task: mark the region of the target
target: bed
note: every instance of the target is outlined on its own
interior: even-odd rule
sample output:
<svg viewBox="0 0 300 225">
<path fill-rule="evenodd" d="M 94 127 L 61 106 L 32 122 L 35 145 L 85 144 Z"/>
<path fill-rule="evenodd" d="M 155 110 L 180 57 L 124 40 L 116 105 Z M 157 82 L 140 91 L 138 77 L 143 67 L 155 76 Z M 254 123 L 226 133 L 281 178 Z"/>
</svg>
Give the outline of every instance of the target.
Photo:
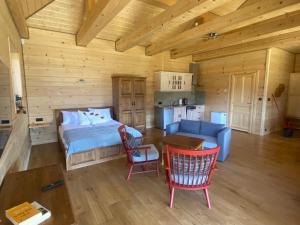
<svg viewBox="0 0 300 225">
<path fill-rule="evenodd" d="M 118 133 L 118 127 L 122 124 L 115 120 L 111 120 L 100 124 L 94 125 L 65 124 L 63 124 L 63 111 L 88 111 L 87 108 L 74 108 L 72 109 L 60 109 L 55 112 L 57 124 L 58 139 L 61 147 L 65 155 L 66 163 L 66 170 L 71 170 L 88 166 L 120 158 L 126 156 L 122 146 L 120 137 Z M 141 136 L 141 133 L 134 128 L 128 127 L 128 131 L 135 137 Z M 109 108 L 112 119 L 113 117 L 113 112 L 112 107 L 97 107 L 97 109 Z"/>
</svg>

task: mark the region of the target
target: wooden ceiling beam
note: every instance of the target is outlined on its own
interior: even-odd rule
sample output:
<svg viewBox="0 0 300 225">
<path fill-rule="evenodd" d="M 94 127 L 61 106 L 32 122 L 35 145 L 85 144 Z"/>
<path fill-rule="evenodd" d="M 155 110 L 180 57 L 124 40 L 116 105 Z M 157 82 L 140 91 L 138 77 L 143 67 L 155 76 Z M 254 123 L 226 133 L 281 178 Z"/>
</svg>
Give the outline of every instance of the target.
<svg viewBox="0 0 300 225">
<path fill-rule="evenodd" d="M 146 41 L 150 38 L 156 33 L 162 30 L 167 29 L 170 22 L 178 17 L 182 18 L 181 22 L 184 23 L 190 20 L 190 16 L 193 12 L 196 17 L 222 5 L 232 0 L 178 0 L 177 3 L 171 6 L 167 9 L 158 15 L 152 18 L 145 22 L 144 21 L 137 25 L 137 29 L 130 33 L 131 34 L 126 35 L 116 42 L 116 50 L 122 52 L 127 50 L 141 43 Z"/>
<path fill-rule="evenodd" d="M 176 0 L 139 0 L 139 1 L 147 3 L 147 4 L 155 6 L 163 9 L 167 9 L 168 8 L 172 5 L 176 3 Z"/>
<path fill-rule="evenodd" d="M 44 8 L 54 1 L 55 0 L 28 0 L 24 1 L 18 1 L 21 3 L 18 3 L 23 5 L 23 10 L 25 18 L 26 19 L 27 19 L 32 16 L 36 13 Z"/>
<path fill-rule="evenodd" d="M 86 46 L 112 19 L 132 0 L 98 0 L 95 5 L 90 12 L 86 19 L 82 24 L 76 36 L 77 45 L 84 46 Z"/>
<path fill-rule="evenodd" d="M 215 9 L 211 11 L 213 13 L 220 16 L 223 16 L 237 10 L 246 0 L 232 0 L 231 2 L 227 3 L 222 6 Z"/>
<path fill-rule="evenodd" d="M 218 58 L 244 53 L 260 50 L 267 49 L 273 47 L 283 48 L 290 44 L 299 44 L 300 46 L 300 31 L 296 31 L 291 33 L 283 34 L 276 36 L 250 42 L 232 46 L 216 50 L 205 52 L 199 54 L 193 55 L 193 61 L 203 61 Z"/>
<path fill-rule="evenodd" d="M 25 38 L 28 39 L 29 37 L 29 33 L 28 28 L 22 7 L 19 0 L 6 0 L 7 5 L 10 11 L 12 17 L 17 29 L 19 34 L 21 38 Z"/>
<path fill-rule="evenodd" d="M 6 0 L 6 2 L 18 31 L 21 38 L 29 38 L 29 34 L 28 27 L 26 23 L 26 19 L 33 15 L 54 1 L 55 0 L 28 0 L 24 1 L 16 0 Z"/>
<path fill-rule="evenodd" d="M 198 53 L 203 52 L 214 50 L 230 46 L 248 42 L 261 39 L 278 35 L 286 33 L 289 33 L 300 30 L 300 10 L 292 13 L 287 14 L 277 17 L 258 23 L 240 29 L 234 32 L 226 34 L 220 36 L 215 39 L 201 40 L 196 44 L 186 48 L 179 48 L 171 50 L 171 58 L 177 58 Z"/>
<path fill-rule="evenodd" d="M 161 52 L 167 50 L 173 49 L 179 47 L 185 47 L 195 43 L 204 36 L 211 32 L 224 33 L 255 23 L 268 19 L 282 15 L 289 12 L 300 10 L 300 0 L 265 0 L 263 1 L 259 1 L 248 6 L 231 13 L 224 16 L 219 17 L 213 20 L 181 33 L 170 39 L 156 43 L 152 44 L 146 48 L 146 55 L 153 55 Z"/>
</svg>

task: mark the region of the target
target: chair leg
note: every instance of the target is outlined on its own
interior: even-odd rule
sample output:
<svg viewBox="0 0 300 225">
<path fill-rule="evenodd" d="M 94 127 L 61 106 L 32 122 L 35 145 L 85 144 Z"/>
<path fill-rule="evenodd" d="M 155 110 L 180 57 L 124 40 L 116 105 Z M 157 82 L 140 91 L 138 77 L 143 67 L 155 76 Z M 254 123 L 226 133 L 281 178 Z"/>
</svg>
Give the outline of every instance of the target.
<svg viewBox="0 0 300 225">
<path fill-rule="evenodd" d="M 132 172 L 133 166 L 133 165 L 131 165 L 129 170 L 128 175 L 126 179 L 128 182 L 129 180 Z"/>
<path fill-rule="evenodd" d="M 202 190 L 204 191 L 207 203 L 209 209 L 211 209 L 211 206 L 209 197 L 208 190 L 206 189 Z"/>
<path fill-rule="evenodd" d="M 169 203 L 170 208 L 173 208 L 173 206 L 174 194 L 175 190 L 173 186 L 171 189 L 170 196 L 170 205 Z"/>
<path fill-rule="evenodd" d="M 159 176 L 159 159 L 156 164 L 157 170 L 157 176 Z"/>
</svg>

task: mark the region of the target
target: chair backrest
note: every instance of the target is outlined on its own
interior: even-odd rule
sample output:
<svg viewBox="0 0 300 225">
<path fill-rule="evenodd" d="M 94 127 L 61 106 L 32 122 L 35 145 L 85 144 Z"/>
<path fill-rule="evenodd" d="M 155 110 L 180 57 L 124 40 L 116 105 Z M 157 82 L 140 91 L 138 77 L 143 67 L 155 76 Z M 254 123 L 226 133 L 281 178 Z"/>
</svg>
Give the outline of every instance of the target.
<svg viewBox="0 0 300 225">
<path fill-rule="evenodd" d="M 131 163 L 132 159 L 132 154 L 130 152 L 131 148 L 130 148 L 126 134 L 126 127 L 125 125 L 121 125 L 118 129 L 118 130 L 122 143 L 127 155 L 127 158 Z"/>
<path fill-rule="evenodd" d="M 191 150 L 179 149 L 172 146 L 166 145 L 167 155 L 167 166 L 170 183 L 175 186 L 189 189 L 196 188 L 201 188 L 209 186 L 211 177 L 212 171 L 215 166 L 216 161 L 220 148 L 219 146 L 215 148 L 206 150 Z"/>
</svg>

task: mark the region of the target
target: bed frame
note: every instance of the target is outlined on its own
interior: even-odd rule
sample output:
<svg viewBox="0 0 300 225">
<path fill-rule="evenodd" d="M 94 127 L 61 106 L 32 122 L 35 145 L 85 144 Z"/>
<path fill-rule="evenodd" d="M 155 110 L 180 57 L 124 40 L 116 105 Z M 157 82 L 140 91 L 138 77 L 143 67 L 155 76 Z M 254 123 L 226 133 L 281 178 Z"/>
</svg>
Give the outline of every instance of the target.
<svg viewBox="0 0 300 225">
<path fill-rule="evenodd" d="M 55 110 L 55 115 L 57 127 L 57 132 L 58 138 L 61 148 L 65 154 L 66 164 L 66 171 L 80 168 L 108 161 L 121 158 L 126 156 L 125 152 L 122 145 L 117 145 L 101 148 L 90 149 L 86 151 L 72 154 L 68 155 L 59 133 L 58 130 L 59 127 L 63 121 L 63 116 L 61 111 L 75 111 L 79 110 L 84 111 L 88 110 L 88 108 L 71 108 L 67 109 L 59 109 Z M 110 105 L 109 107 L 94 107 L 97 108 L 110 108 L 112 118 L 114 118 L 113 109 Z"/>
</svg>

